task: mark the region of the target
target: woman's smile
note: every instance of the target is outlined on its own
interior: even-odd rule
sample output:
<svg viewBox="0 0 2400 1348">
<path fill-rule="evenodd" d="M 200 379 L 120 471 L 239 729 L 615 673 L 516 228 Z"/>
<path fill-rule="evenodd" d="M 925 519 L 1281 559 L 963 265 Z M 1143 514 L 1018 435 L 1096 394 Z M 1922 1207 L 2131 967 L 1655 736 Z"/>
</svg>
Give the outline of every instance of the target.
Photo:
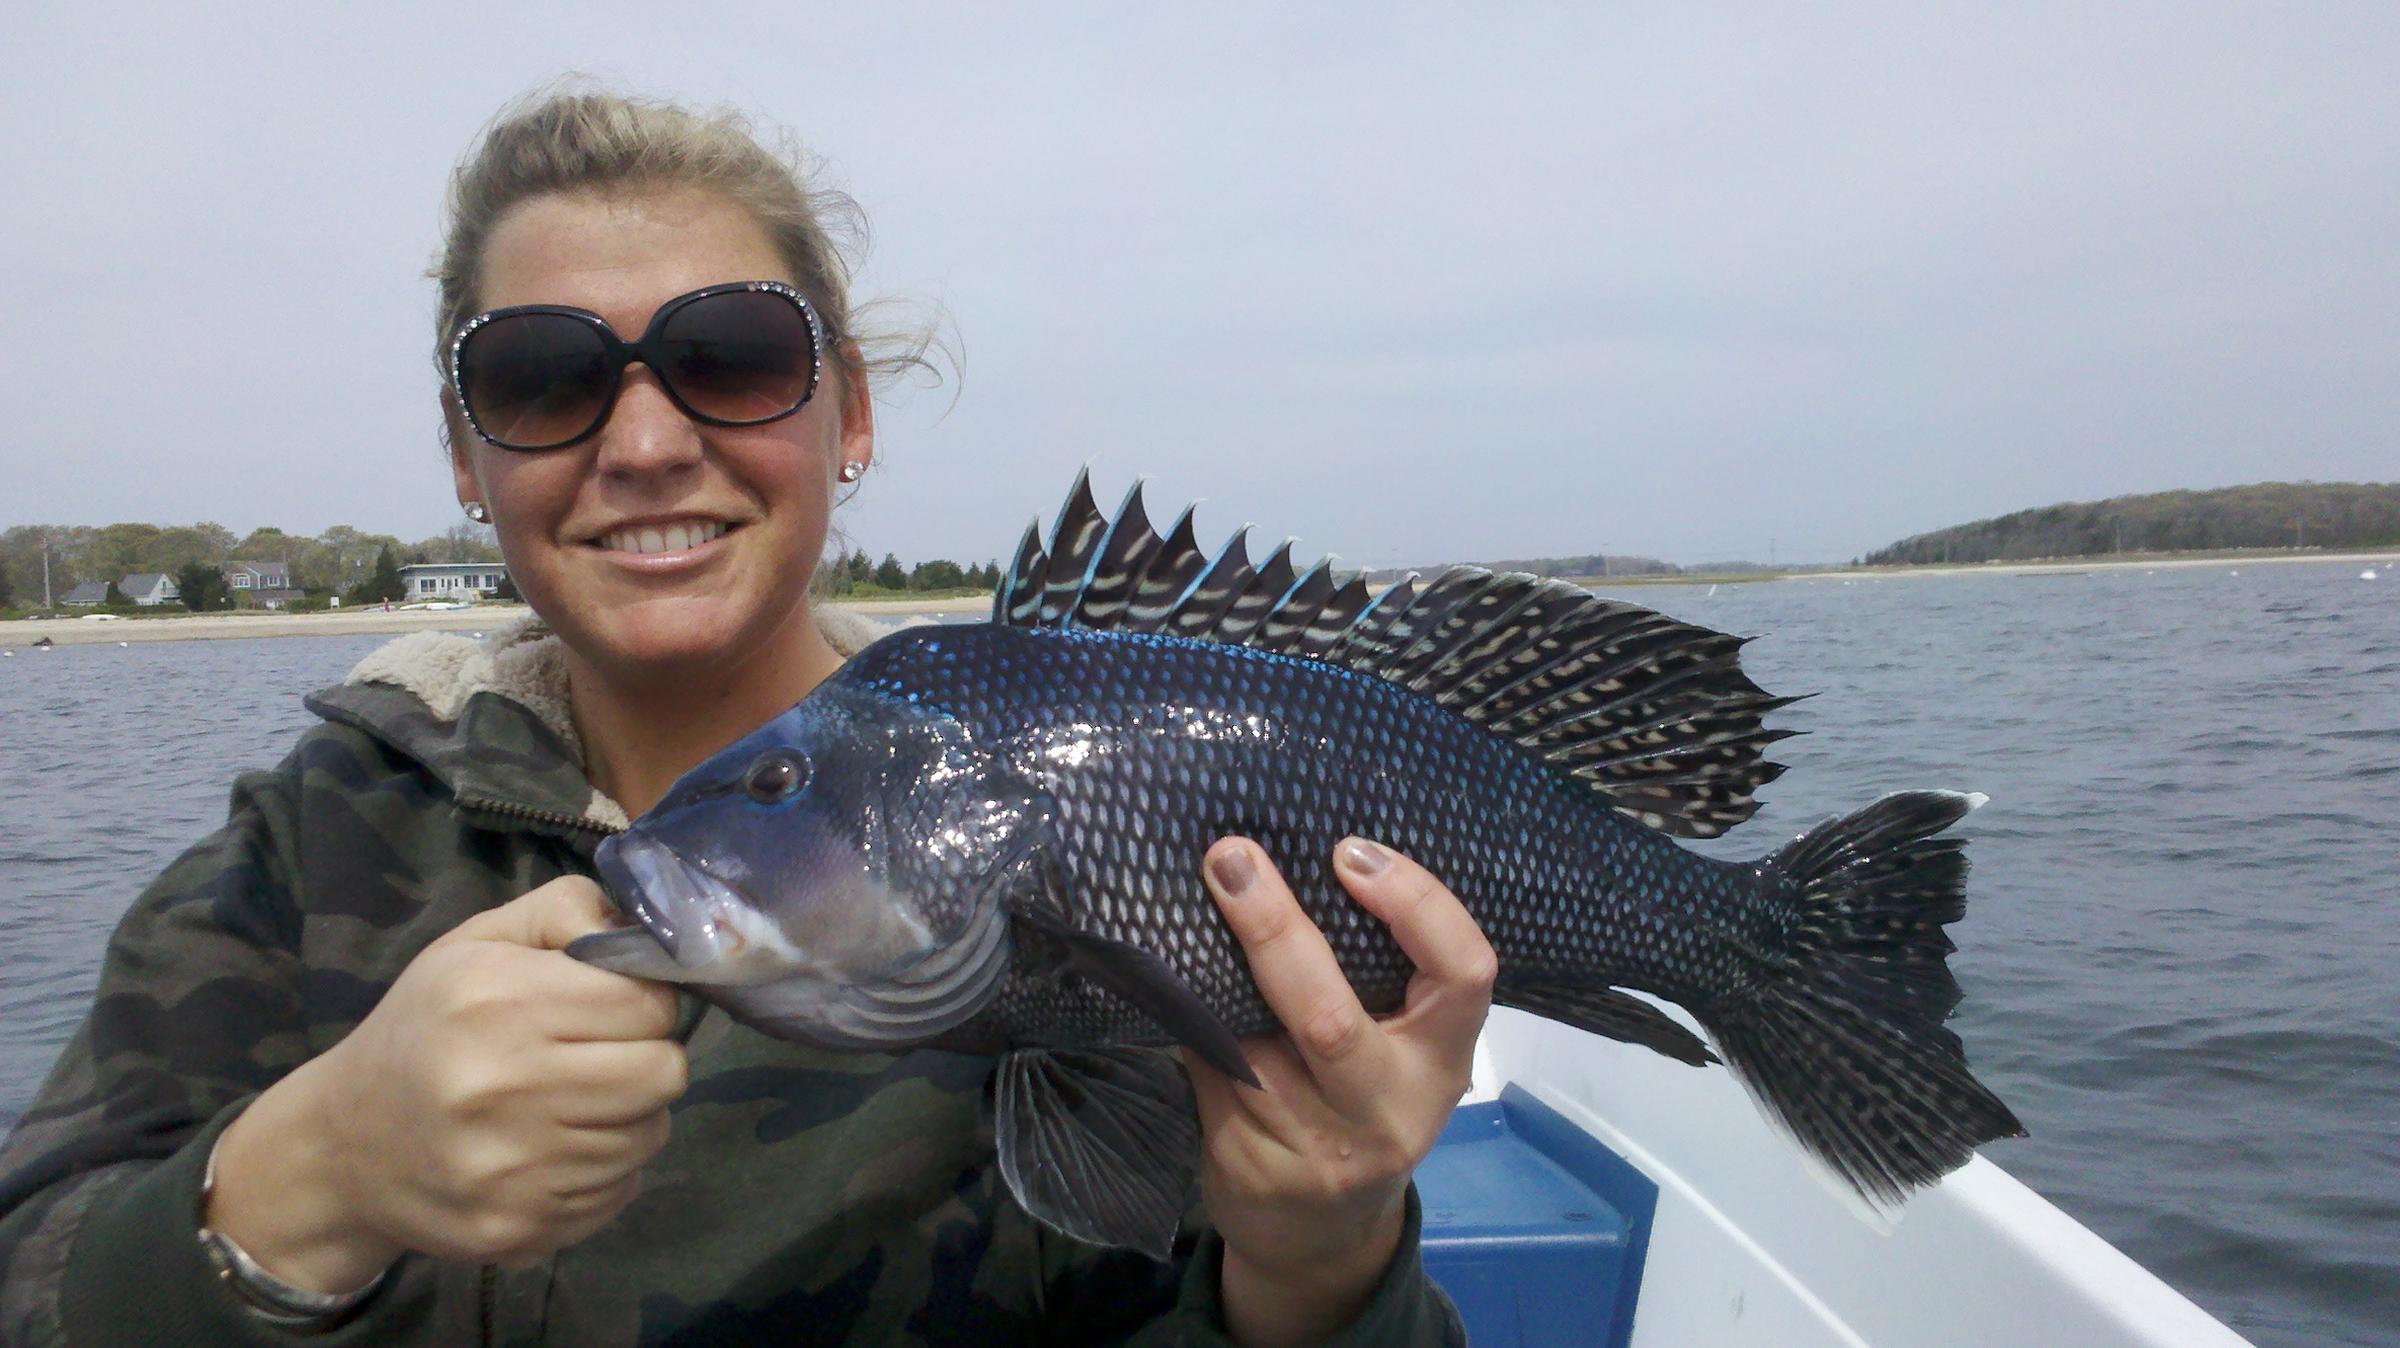
<svg viewBox="0 0 2400 1348">
<path fill-rule="evenodd" d="M 721 517 L 702 514 L 681 514 L 623 521 L 610 526 L 586 539 L 585 548 L 600 555 L 608 565 L 639 576 L 676 576 L 708 565 L 730 549 L 730 538 L 744 526 Z"/>
</svg>

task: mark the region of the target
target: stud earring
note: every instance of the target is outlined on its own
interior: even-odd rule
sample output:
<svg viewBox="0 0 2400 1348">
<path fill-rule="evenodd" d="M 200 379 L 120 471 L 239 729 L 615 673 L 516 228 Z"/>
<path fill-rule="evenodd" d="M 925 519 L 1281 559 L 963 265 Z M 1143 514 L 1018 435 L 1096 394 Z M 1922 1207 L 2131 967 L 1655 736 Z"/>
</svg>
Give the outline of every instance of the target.
<svg viewBox="0 0 2400 1348">
<path fill-rule="evenodd" d="M 844 483 L 854 483 L 860 479 L 863 474 L 866 465 L 859 461 L 845 461 L 839 471 L 839 480 Z"/>
<path fill-rule="evenodd" d="M 491 516 L 486 506 L 479 501 L 465 503 L 463 510 L 466 517 L 472 521 L 480 524 L 489 523 Z"/>
</svg>

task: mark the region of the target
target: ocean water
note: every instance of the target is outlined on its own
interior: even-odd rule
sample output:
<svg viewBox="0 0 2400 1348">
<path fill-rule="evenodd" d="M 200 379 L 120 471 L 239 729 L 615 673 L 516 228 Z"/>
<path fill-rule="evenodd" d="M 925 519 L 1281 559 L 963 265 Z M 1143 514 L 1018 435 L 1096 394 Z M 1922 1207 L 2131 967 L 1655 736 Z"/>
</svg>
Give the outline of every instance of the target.
<svg viewBox="0 0 2400 1348">
<path fill-rule="evenodd" d="M 1758 637 L 1744 660 L 1770 691 L 1821 693 L 1779 717 L 1810 734 L 1777 747 L 1789 768 L 1756 820 L 1710 850 L 1752 856 L 1820 818 L 1906 785 L 1980 790 L 1993 798 L 1965 824 L 1974 865 L 1968 918 L 1953 928 L 1966 999 L 1956 1022 L 1976 1067 L 2033 1132 L 1986 1154 L 2262 1345 L 2400 1342 L 2400 574 L 2362 582 L 2354 565 L 2220 567 L 1640 588 L 1624 595 L 1696 622 Z M 0 660 L 0 1122 L 12 1123 L 85 1010 L 107 933 L 150 873 L 221 820 L 234 770 L 273 764 L 308 720 L 298 694 L 339 678 L 378 638 L 69 647 Z"/>
</svg>

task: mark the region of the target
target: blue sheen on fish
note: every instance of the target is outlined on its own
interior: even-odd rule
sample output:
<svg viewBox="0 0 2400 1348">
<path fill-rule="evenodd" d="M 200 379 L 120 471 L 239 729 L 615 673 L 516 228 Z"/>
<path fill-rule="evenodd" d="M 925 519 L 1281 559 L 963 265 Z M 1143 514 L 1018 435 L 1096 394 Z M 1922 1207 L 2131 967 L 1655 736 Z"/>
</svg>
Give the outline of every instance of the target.
<svg viewBox="0 0 2400 1348">
<path fill-rule="evenodd" d="M 865 649 L 794 708 L 698 767 L 599 856 L 611 893 L 641 925 L 577 942 L 571 952 L 601 966 L 684 983 L 765 1031 L 836 1049 L 887 1051 L 929 1045 L 1001 1055 L 994 1101 L 1003 1175 L 1025 1208 L 1069 1235 L 1166 1254 L 1197 1162 L 1197 1133 L 1175 1045 L 1254 1085 L 1236 1039 L 1278 1027 L 1198 875 L 1205 849 L 1229 833 L 1252 837 L 1274 856 L 1370 1011 L 1397 1009 L 1414 969 L 1385 928 L 1346 896 L 1329 863 L 1341 837 L 1370 836 L 1421 862 L 1462 898 L 1500 957 L 1495 1000 L 1701 1065 L 1723 1057 L 1786 1132 L 1872 1203 L 1889 1204 L 1963 1163 L 1981 1141 L 2022 1133 L 2006 1107 L 1973 1079 L 1945 1019 L 1959 1000 L 1942 928 L 1963 914 L 1963 843 L 1938 835 L 1981 799 L 1950 791 L 1897 792 L 1751 863 L 1708 859 L 1672 840 L 1721 833 L 1755 811 L 1777 699 L 1740 672 L 1739 640 L 1551 580 L 1461 567 L 1377 593 L 1320 565 L 1299 573 L 1286 546 L 1254 566 L 1237 540 L 1211 559 L 1196 546 L 1188 510 L 1161 536 L 1135 493 L 1105 516 L 1080 477 L 1047 545 L 1029 529 L 984 626 L 911 628 Z M 1709 1031 L 1714 1051 L 1628 989 L 1678 1004 Z"/>
</svg>

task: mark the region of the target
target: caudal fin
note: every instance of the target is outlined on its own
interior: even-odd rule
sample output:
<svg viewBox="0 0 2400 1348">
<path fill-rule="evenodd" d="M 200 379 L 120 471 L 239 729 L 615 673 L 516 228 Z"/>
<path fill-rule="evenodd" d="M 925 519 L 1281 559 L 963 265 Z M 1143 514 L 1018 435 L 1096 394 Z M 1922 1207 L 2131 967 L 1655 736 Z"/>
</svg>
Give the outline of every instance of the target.
<svg viewBox="0 0 2400 1348">
<path fill-rule="evenodd" d="M 2025 1132 L 2008 1108 L 1969 1073 L 1960 1039 L 1941 1025 L 1961 996 L 1945 959 L 1955 948 L 1941 928 L 1964 914 L 1964 840 L 1934 837 L 1985 799 L 1944 790 L 1891 793 L 1858 812 L 1810 829 L 1761 865 L 1766 901 L 1790 915 L 1783 946 L 1769 953 L 1761 981 L 1745 999 L 1717 1004 L 1705 1018 L 1730 1066 L 1774 1119 L 1873 1205 L 1884 1209 L 1963 1164 L 1980 1143 Z"/>
</svg>

